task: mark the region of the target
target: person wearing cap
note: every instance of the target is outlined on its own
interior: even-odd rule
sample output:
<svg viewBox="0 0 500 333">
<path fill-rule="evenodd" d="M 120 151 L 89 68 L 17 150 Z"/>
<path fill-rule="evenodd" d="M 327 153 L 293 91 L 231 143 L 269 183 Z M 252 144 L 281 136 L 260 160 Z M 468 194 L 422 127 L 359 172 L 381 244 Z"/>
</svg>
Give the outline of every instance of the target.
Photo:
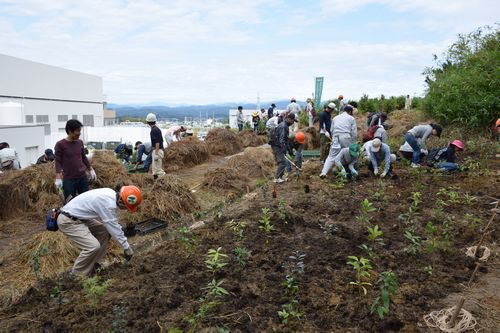
<svg viewBox="0 0 500 333">
<path fill-rule="evenodd" d="M 357 143 L 357 126 L 355 118 L 352 116 L 353 112 L 352 106 L 347 105 L 341 113 L 333 118 L 331 125 L 332 143 L 332 148 L 336 149 L 347 148 L 352 143 Z"/>
<path fill-rule="evenodd" d="M 252 117 L 253 131 L 256 132 L 257 132 L 260 120 L 259 111 L 255 111 L 252 113 Z"/>
<path fill-rule="evenodd" d="M 290 105 L 289 103 L 286 109 L 288 115 L 289 114 L 293 114 L 295 115 L 295 119 L 298 120 L 299 115 L 302 110 L 301 109 L 300 105 L 297 103 L 295 98 L 293 96 L 290 101 Z M 298 122 L 294 123 L 293 128 L 292 130 L 296 132 L 298 129 Z"/>
<path fill-rule="evenodd" d="M 268 111 L 267 119 L 270 119 L 276 115 L 275 112 L 276 106 L 273 102 L 270 107 L 269 106 L 267 113 Z"/>
<path fill-rule="evenodd" d="M 118 145 L 117 145 L 114 151 L 116 158 L 124 162 L 124 164 L 129 164 L 130 162 L 130 157 L 131 157 L 133 153 L 133 149 L 132 148 L 131 143 L 122 143 Z"/>
<path fill-rule="evenodd" d="M 21 169 L 21 166 L 19 160 L 18 155 L 15 149 L 14 148 L 10 148 L 10 146 L 7 142 L 3 142 L 1 143 L 0 144 L 0 174 L 4 171 L 11 170 L 17 170 Z"/>
<path fill-rule="evenodd" d="M 289 148 L 288 142 L 289 140 L 289 127 L 294 124 L 297 120 L 294 114 L 288 114 L 285 119 L 286 120 L 282 122 L 271 132 L 273 133 L 269 138 L 269 143 L 271 146 L 277 165 L 277 169 L 276 176 L 274 180 L 275 183 L 281 183 L 285 181 L 283 177 L 286 167 L 286 162 L 285 155 Z"/>
<path fill-rule="evenodd" d="M 135 150 L 137 150 L 137 158 L 135 162 L 134 172 L 138 171 L 139 164 L 141 164 L 143 159 L 143 155 L 147 155 L 146 160 L 145 158 L 144 163 L 141 171 L 146 172 L 148 172 L 152 163 L 152 147 L 151 142 L 146 142 L 142 143 L 141 141 L 137 141 L 135 144 Z"/>
<path fill-rule="evenodd" d="M 320 127 L 320 161 L 323 162 L 325 161 L 328 155 L 328 152 L 330 148 L 331 138 L 331 112 L 336 109 L 336 105 L 332 102 L 330 102 L 325 109 L 321 112 L 319 117 Z"/>
<path fill-rule="evenodd" d="M 156 179 L 166 174 L 162 167 L 164 154 L 163 138 L 161 130 L 156 125 L 157 118 L 155 114 L 149 113 L 146 117 L 146 121 L 151 129 L 150 136 L 152 148 L 152 170 L 153 178 Z"/>
<path fill-rule="evenodd" d="M 128 242 L 118 221 L 117 209 L 126 209 L 132 213 L 136 212 L 142 200 L 142 194 L 139 188 L 135 186 L 123 186 L 118 193 L 110 188 L 103 188 L 91 190 L 81 194 L 73 199 L 60 209 L 60 213 L 57 218 L 58 229 L 69 238 L 81 251 L 75 262 L 71 271 L 71 275 L 90 276 L 95 273 L 95 268 L 100 266 L 100 261 L 105 254 L 110 236 L 123 248 L 125 260 L 130 260 L 133 255 L 133 251 Z"/>
<path fill-rule="evenodd" d="M 366 142 L 363 146 L 362 149 L 362 154 L 363 158 L 367 164 L 369 169 L 375 176 L 379 176 L 383 178 L 387 175 L 391 175 L 392 171 L 391 162 L 396 162 L 396 156 L 390 152 L 390 147 L 386 144 L 382 142 L 379 138 Z M 383 171 L 380 170 L 381 165 L 385 160 L 385 163 Z"/>
<path fill-rule="evenodd" d="M 175 125 L 166 130 L 165 135 L 165 146 L 167 147 L 171 144 L 176 141 L 180 141 L 181 139 L 181 134 L 187 131 L 187 128 L 183 126 Z"/>
<path fill-rule="evenodd" d="M 338 171 L 343 178 L 347 178 L 346 166 L 348 168 L 350 173 L 353 177 L 357 177 L 358 173 L 355 167 L 356 162 L 357 164 L 359 153 L 359 146 L 357 143 L 353 143 L 347 148 L 342 148 L 340 151 L 333 159 L 329 157 L 326 161 L 320 175 L 320 178 L 325 178 L 327 174 L 334 165 L 337 172 Z"/>
<path fill-rule="evenodd" d="M 442 131 L 442 127 L 438 124 L 431 123 L 427 125 L 418 125 L 413 128 L 404 134 L 404 140 L 413 148 L 413 153 L 411 167 L 416 168 L 420 166 L 419 164 L 421 149 L 428 151 L 426 144 L 426 140 L 432 135 L 440 137 Z M 421 139 L 420 144 L 418 143 L 417 139 Z"/>
<path fill-rule="evenodd" d="M 55 157 L 52 149 L 47 149 L 44 151 L 44 155 L 40 156 L 37 160 L 36 164 L 43 164 L 51 162 L 55 160 Z"/>
<path fill-rule="evenodd" d="M 456 162 L 456 151 L 464 151 L 464 145 L 462 141 L 457 139 L 451 142 L 447 147 L 439 148 L 432 149 L 429 153 L 426 159 L 426 165 L 439 169 L 441 171 L 455 171 L 459 169 L 459 166 Z"/>
<path fill-rule="evenodd" d="M 245 118 L 243 112 L 243 108 L 242 106 L 238 106 L 237 121 L 238 130 L 239 132 L 243 131 L 243 127 L 245 122 Z"/>
<path fill-rule="evenodd" d="M 302 168 L 302 160 L 303 162 L 302 154 L 304 146 L 305 141 L 305 137 L 304 133 L 300 131 L 296 133 L 290 132 L 289 137 L 288 147 L 289 157 L 290 161 L 294 157 L 294 163 L 298 168 Z M 289 160 L 286 160 L 286 170 L 287 174 L 290 174 L 292 170 L 292 165 Z M 301 172 L 297 169 L 296 172 L 298 176 Z"/>
</svg>

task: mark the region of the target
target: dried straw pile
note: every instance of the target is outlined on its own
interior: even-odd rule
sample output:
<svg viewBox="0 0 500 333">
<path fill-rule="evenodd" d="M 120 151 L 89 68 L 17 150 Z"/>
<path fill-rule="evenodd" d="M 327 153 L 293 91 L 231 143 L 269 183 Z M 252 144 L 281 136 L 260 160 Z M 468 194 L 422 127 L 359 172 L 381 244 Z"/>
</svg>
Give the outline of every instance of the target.
<svg viewBox="0 0 500 333">
<path fill-rule="evenodd" d="M 126 184 L 131 182 L 130 177 L 128 173 L 125 169 L 123 165 L 115 158 L 112 152 L 106 151 L 96 151 L 92 159 L 92 165 L 96 172 L 97 176 L 97 181 L 95 184 L 91 184 L 93 188 L 100 188 L 107 187 L 115 189 L 121 184 Z"/>
<path fill-rule="evenodd" d="M 136 215 L 137 221 L 141 221 L 151 218 L 156 218 L 167 221 L 177 218 L 182 215 L 193 211 L 199 208 L 199 204 L 187 186 L 177 177 L 170 175 L 165 175 L 154 182 L 153 186 L 148 186 L 142 189 L 143 193 L 143 201 Z"/>
<path fill-rule="evenodd" d="M 130 174 L 131 183 L 129 183 L 137 186 L 141 189 L 143 189 L 147 187 L 151 187 L 154 183 L 154 180 L 152 175 L 151 174 L 141 173 Z"/>
<path fill-rule="evenodd" d="M 242 145 L 237 134 L 232 131 L 228 129 L 222 128 L 214 128 L 208 132 L 205 140 L 211 155 L 220 155 L 224 156 L 236 154 L 242 150 Z"/>
<path fill-rule="evenodd" d="M 250 181 L 246 176 L 240 174 L 236 169 L 228 167 L 219 167 L 206 173 L 204 179 L 204 185 L 211 189 L 219 189 L 232 191 L 239 192 L 244 190 L 246 186 Z"/>
<path fill-rule="evenodd" d="M 57 194 L 54 183 L 55 177 L 55 168 L 53 163 L 30 166 L 24 169 L 5 173 L 0 176 L 0 201 L 5 207 L 0 210 L 0 219 L 7 219 L 15 214 L 26 213 L 31 213 L 48 210 L 61 204 L 61 200 Z"/>
<path fill-rule="evenodd" d="M 169 147 L 165 149 L 163 164 L 165 171 L 175 171 L 184 167 L 191 167 L 205 162 L 209 157 L 209 151 L 206 143 L 197 139 L 196 137 L 189 137 L 184 140 L 172 143 Z"/>
<path fill-rule="evenodd" d="M 320 145 L 320 138 L 319 131 L 314 127 L 309 127 L 304 130 L 302 130 L 306 136 L 306 141 L 307 145 L 306 146 L 306 150 L 310 150 L 319 149 Z"/>
<path fill-rule="evenodd" d="M 254 132 L 250 130 L 244 130 L 246 131 L 239 132 L 238 135 L 244 148 L 251 147 L 255 147 L 260 146 L 267 143 L 267 136 L 263 135 L 258 135 Z"/>
</svg>

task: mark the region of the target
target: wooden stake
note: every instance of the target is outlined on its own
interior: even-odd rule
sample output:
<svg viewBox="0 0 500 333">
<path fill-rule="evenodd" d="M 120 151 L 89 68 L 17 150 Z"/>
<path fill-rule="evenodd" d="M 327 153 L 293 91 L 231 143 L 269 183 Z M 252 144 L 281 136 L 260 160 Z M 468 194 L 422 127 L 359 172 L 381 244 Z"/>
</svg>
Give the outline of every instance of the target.
<svg viewBox="0 0 500 333">
<path fill-rule="evenodd" d="M 458 316 L 464 304 L 465 300 L 464 296 L 463 298 L 462 296 L 457 306 L 455 309 L 454 313 L 453 313 L 448 327 L 452 328 L 455 327 L 455 323 Z"/>
<path fill-rule="evenodd" d="M 480 265 L 479 261 L 477 264 L 476 262 L 476 266 L 471 276 L 469 281 L 468 282 L 467 286 L 471 286 L 470 285 L 472 282 L 480 266 Z"/>
<path fill-rule="evenodd" d="M 478 245 L 477 246 L 475 254 L 475 258 L 479 256 L 479 250 L 481 247 L 487 234 L 487 231 L 489 227 L 493 221 L 497 214 L 495 210 L 492 215 L 486 227 L 485 226 L 484 232 Z M 498 201 L 495 206 L 495 209 L 498 207 Z"/>
</svg>

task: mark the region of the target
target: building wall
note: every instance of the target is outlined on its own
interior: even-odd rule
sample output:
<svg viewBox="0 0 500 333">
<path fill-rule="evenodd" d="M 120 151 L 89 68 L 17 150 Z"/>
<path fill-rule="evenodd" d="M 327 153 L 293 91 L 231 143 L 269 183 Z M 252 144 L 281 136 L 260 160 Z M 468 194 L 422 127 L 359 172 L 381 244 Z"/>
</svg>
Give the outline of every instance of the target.
<svg viewBox="0 0 500 333">
<path fill-rule="evenodd" d="M 11 148 L 13 148 L 17 151 L 22 168 L 29 166 L 31 164 L 35 164 L 38 157 L 44 154 L 45 146 L 44 126 L 0 126 L 0 142 L 8 142 Z"/>
</svg>

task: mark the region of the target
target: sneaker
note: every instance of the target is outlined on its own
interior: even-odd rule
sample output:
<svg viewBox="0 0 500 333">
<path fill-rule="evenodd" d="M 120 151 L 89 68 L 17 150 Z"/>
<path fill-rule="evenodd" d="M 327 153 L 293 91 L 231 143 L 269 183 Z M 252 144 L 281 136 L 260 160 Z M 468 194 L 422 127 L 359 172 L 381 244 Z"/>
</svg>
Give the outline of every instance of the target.
<svg viewBox="0 0 500 333">
<path fill-rule="evenodd" d="M 420 166 L 420 165 L 415 163 L 411 163 L 411 167 L 414 168 L 419 168 Z"/>
<path fill-rule="evenodd" d="M 285 182 L 285 180 L 281 178 L 276 178 L 272 181 L 275 183 L 281 183 Z"/>
<path fill-rule="evenodd" d="M 319 177 L 322 179 L 326 178 L 326 174 L 321 173 Z"/>
</svg>

